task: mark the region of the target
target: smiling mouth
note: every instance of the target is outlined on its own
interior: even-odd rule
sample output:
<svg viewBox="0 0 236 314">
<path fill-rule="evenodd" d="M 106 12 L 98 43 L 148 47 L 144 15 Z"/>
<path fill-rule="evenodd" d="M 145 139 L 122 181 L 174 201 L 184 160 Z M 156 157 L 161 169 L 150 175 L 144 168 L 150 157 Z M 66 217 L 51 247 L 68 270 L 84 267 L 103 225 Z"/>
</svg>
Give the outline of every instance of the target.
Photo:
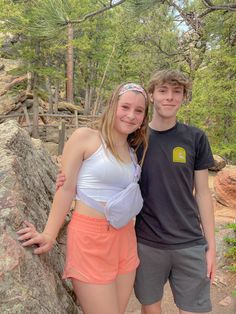
<svg viewBox="0 0 236 314">
<path fill-rule="evenodd" d="M 163 105 L 163 108 L 175 108 L 175 106 L 173 105 Z"/>
<path fill-rule="evenodd" d="M 136 124 L 129 123 L 125 123 L 130 126 L 135 126 Z"/>
<path fill-rule="evenodd" d="M 123 123 L 124 123 L 129 126 L 132 127 L 136 126 L 136 124 L 128 122 L 123 121 Z"/>
</svg>

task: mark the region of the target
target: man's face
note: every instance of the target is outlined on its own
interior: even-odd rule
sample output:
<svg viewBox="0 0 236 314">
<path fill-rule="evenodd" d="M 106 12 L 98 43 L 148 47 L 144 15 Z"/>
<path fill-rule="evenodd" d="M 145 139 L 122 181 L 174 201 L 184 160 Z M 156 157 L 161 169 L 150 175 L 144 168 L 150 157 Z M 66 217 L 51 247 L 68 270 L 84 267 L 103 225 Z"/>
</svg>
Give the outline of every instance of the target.
<svg viewBox="0 0 236 314">
<path fill-rule="evenodd" d="M 150 98 L 153 103 L 155 112 L 157 115 L 163 119 L 166 119 L 175 118 L 178 111 L 183 101 L 184 97 L 184 88 L 182 85 L 178 85 L 178 84 L 173 85 L 166 83 L 161 84 L 163 85 L 156 85 L 153 94 L 150 95 Z"/>
</svg>

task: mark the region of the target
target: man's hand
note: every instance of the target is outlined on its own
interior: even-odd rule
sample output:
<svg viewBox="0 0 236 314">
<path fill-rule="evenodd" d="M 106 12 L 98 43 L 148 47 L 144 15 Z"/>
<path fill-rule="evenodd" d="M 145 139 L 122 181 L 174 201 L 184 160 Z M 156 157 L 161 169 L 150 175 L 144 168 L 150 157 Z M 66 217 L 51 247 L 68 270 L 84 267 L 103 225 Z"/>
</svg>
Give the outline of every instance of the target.
<svg viewBox="0 0 236 314">
<path fill-rule="evenodd" d="M 207 270 L 207 274 L 208 278 L 212 281 L 210 282 L 213 283 L 216 271 L 216 254 L 215 250 L 210 250 L 210 249 L 206 251 Z"/>
<path fill-rule="evenodd" d="M 64 184 L 66 180 L 66 179 L 65 175 L 61 172 L 59 172 L 58 176 L 57 174 L 56 183 L 56 190 L 57 190 L 64 185 Z"/>
</svg>

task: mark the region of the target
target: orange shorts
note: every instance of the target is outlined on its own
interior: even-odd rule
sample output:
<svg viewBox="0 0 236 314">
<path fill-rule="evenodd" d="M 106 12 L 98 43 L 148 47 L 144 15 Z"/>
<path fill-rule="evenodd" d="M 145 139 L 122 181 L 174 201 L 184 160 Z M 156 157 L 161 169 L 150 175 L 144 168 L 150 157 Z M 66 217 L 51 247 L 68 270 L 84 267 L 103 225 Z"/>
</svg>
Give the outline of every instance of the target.
<svg viewBox="0 0 236 314">
<path fill-rule="evenodd" d="M 67 248 L 66 263 L 63 278 L 74 278 L 87 283 L 104 284 L 114 281 L 118 275 L 130 272 L 136 269 L 139 264 L 139 259 L 137 253 L 137 242 L 134 227 L 134 222 L 130 221 L 127 225 L 119 229 L 116 229 L 109 225 L 106 219 L 100 218 L 95 218 L 82 215 L 75 211 L 68 226 L 67 235 Z"/>
</svg>

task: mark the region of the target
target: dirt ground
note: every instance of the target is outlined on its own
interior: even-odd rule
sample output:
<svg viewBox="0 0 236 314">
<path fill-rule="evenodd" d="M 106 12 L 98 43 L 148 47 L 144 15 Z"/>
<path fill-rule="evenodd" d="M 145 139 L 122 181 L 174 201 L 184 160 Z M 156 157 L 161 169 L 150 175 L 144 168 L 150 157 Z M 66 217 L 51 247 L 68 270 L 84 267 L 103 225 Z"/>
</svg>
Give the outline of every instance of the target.
<svg viewBox="0 0 236 314">
<path fill-rule="evenodd" d="M 236 314 L 236 297 L 232 296 L 232 291 L 236 290 L 236 275 L 228 271 L 222 267 L 218 267 L 215 280 L 212 286 L 211 293 L 213 308 L 212 312 L 209 314 Z M 232 208 L 223 207 L 215 202 L 215 206 L 216 234 L 216 238 L 223 237 L 224 226 L 228 223 L 233 223 L 236 216 L 236 210 Z M 172 298 L 171 289 L 167 283 L 165 290 L 162 306 L 162 310 L 163 314 L 177 314 L 178 310 L 175 305 Z M 131 297 L 126 313 L 127 314 L 141 314 L 140 305 L 134 294 Z"/>
</svg>

